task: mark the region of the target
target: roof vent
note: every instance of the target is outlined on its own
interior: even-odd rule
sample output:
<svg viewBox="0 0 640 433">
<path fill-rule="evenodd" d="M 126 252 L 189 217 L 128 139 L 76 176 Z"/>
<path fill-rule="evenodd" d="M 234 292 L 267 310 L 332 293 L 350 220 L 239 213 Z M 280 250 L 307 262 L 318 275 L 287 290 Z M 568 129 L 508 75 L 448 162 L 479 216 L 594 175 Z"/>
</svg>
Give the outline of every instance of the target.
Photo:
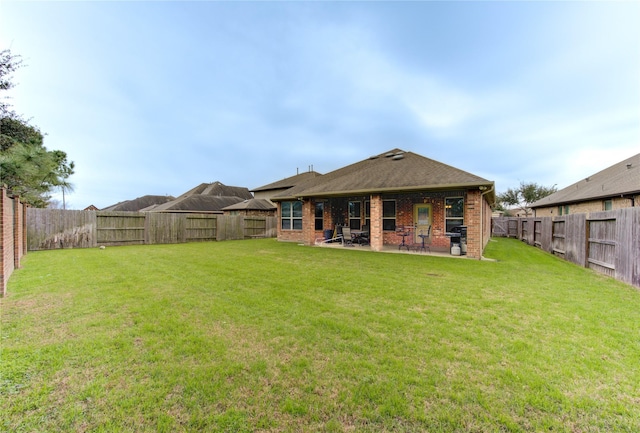
<svg viewBox="0 0 640 433">
<path fill-rule="evenodd" d="M 373 155 L 368 158 L 371 160 L 376 159 L 380 156 L 376 155 Z"/>
<path fill-rule="evenodd" d="M 404 155 L 402 154 L 397 154 L 392 157 L 393 160 L 400 160 L 404 158 Z"/>
<path fill-rule="evenodd" d="M 390 157 L 393 157 L 394 155 L 394 153 L 392 152 L 388 153 L 384 156 L 388 158 Z"/>
<path fill-rule="evenodd" d="M 631 169 L 632 167 L 632 163 L 627 163 L 626 166 L 627 169 Z"/>
</svg>

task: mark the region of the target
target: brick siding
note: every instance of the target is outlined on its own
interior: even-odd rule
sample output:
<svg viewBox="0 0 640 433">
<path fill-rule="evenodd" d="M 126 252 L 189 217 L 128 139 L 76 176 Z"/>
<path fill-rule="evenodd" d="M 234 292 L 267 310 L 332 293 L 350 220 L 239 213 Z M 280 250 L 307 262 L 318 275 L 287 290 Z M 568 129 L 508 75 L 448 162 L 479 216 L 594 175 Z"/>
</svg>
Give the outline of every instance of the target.
<svg viewBox="0 0 640 433">
<path fill-rule="evenodd" d="M 20 202 L 19 197 L 9 197 L 3 187 L 0 191 L 0 293 L 1 296 L 5 296 L 8 280 L 14 270 L 20 267 L 21 258 L 26 253 L 26 206 Z"/>
<path fill-rule="evenodd" d="M 569 214 L 600 212 L 605 210 L 604 205 L 605 199 L 600 199 L 598 200 L 594 200 L 577 203 L 569 204 Z M 535 217 L 561 216 L 558 211 L 559 205 L 537 208 L 535 211 Z M 617 198 L 611 198 L 612 206 L 611 210 L 615 210 L 632 207 L 632 200 L 629 198 L 615 197 Z M 634 196 L 635 206 L 639 206 L 640 195 Z M 565 214 L 563 205 L 563 215 Z"/>
</svg>

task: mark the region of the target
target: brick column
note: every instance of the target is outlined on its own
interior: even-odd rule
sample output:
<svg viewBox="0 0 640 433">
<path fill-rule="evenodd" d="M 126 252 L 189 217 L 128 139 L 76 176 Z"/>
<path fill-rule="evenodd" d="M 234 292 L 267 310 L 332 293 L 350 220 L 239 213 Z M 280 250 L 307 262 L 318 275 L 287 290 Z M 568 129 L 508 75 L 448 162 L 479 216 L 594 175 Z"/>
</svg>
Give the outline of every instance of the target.
<svg viewBox="0 0 640 433">
<path fill-rule="evenodd" d="M 482 206 L 481 199 L 481 190 L 467 190 L 465 205 L 465 224 L 467 227 L 467 257 L 472 258 L 481 259 L 482 253 L 482 248 L 481 241 L 482 237 L 480 232 L 481 210 Z"/>
<path fill-rule="evenodd" d="M 22 241 L 23 238 L 22 221 L 24 217 L 23 213 L 23 209 L 22 205 L 18 196 L 13 198 L 13 243 L 14 265 L 16 269 L 20 268 L 20 263 L 23 252 L 22 249 L 23 242 Z"/>
<path fill-rule="evenodd" d="M 382 201 L 381 195 L 371 195 L 370 200 L 370 246 L 372 251 L 382 251 L 383 247 Z"/>
<path fill-rule="evenodd" d="M 302 201 L 302 213 L 303 241 L 304 245 L 314 245 L 315 239 L 315 203 L 312 199 L 307 199 Z"/>
<path fill-rule="evenodd" d="M 6 191 L 3 187 L 0 191 L 0 295 L 5 296 L 6 292 L 7 283 L 14 268 L 14 260 L 13 255 L 14 251 L 13 244 L 13 205 L 12 200 L 6 195 Z"/>
</svg>

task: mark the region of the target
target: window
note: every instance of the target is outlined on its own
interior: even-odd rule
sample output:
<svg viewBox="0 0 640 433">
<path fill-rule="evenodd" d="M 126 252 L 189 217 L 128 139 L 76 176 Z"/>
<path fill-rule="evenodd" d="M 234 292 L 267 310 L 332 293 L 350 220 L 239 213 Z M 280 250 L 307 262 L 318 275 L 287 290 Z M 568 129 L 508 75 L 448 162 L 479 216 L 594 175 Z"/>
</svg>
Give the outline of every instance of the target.
<svg viewBox="0 0 640 433">
<path fill-rule="evenodd" d="M 603 210 L 606 211 L 612 210 L 613 206 L 612 205 L 612 200 L 610 199 L 608 200 L 604 200 L 603 205 Z"/>
<path fill-rule="evenodd" d="M 565 205 L 564 208 L 564 214 L 567 215 L 569 214 L 569 205 Z"/>
<path fill-rule="evenodd" d="M 358 202 L 349 201 L 348 205 L 349 221 L 349 226 L 351 229 L 358 230 L 360 229 L 361 219 L 361 202 L 357 201 Z"/>
<path fill-rule="evenodd" d="M 302 201 L 294 201 L 292 202 L 282 202 L 281 209 L 281 228 L 284 230 L 302 230 Z"/>
<path fill-rule="evenodd" d="M 320 203 L 315 203 L 315 229 L 316 231 L 323 230 L 324 226 L 323 223 L 324 203 L 322 202 L 318 202 Z"/>
<path fill-rule="evenodd" d="M 559 216 L 563 215 L 563 206 L 558 206 L 558 214 Z"/>
<path fill-rule="evenodd" d="M 383 200 L 383 231 L 395 231 L 396 227 L 396 204 L 395 200 Z"/>
<path fill-rule="evenodd" d="M 464 197 L 454 197 L 452 198 L 445 198 L 445 226 L 446 232 L 451 232 L 451 228 L 464 224 Z"/>
</svg>

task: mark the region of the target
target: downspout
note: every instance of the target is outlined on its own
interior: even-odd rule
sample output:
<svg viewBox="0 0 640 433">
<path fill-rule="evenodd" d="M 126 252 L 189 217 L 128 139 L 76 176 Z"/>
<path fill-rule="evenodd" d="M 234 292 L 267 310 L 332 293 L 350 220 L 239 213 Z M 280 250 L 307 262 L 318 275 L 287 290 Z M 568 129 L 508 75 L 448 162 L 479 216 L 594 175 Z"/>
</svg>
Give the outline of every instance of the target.
<svg viewBox="0 0 640 433">
<path fill-rule="evenodd" d="M 484 226 L 483 228 L 484 222 L 484 202 L 483 200 L 485 195 L 493 191 L 494 189 L 494 185 L 492 185 L 489 189 L 481 193 L 481 204 L 480 202 L 481 209 L 480 207 L 481 212 L 480 227 L 480 245 L 481 249 L 480 260 L 482 260 L 484 248 Z M 487 187 L 480 187 L 481 190 Z"/>
</svg>

